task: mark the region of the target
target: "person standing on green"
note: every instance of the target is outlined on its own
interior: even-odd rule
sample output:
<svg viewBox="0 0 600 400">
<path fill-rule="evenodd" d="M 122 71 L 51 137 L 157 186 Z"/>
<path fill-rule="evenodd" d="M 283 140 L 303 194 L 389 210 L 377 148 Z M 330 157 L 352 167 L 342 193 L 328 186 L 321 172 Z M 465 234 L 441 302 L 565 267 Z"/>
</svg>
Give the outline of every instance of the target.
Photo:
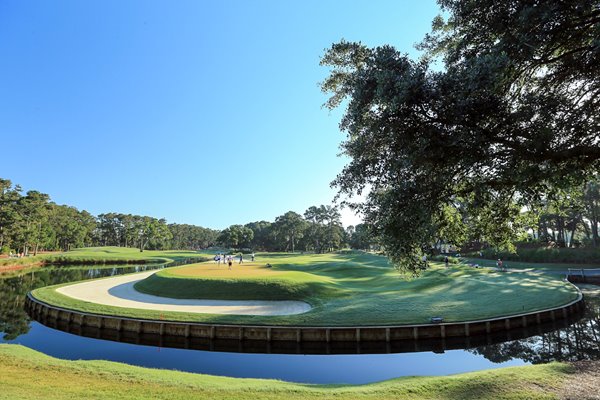
<svg viewBox="0 0 600 400">
<path fill-rule="evenodd" d="M 497 264 L 498 270 L 503 271 L 503 263 L 502 259 L 499 258 L 497 262 Z"/>
</svg>

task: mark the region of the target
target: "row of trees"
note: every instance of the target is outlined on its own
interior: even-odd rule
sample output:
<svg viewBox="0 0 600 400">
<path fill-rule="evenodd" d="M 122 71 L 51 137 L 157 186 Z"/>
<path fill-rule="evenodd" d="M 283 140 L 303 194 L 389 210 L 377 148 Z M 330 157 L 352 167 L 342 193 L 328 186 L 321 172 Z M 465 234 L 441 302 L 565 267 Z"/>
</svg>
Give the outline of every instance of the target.
<svg viewBox="0 0 600 400">
<path fill-rule="evenodd" d="M 528 242 L 532 245 L 559 247 L 600 247 L 599 233 L 600 215 L 600 177 L 596 177 L 582 185 L 574 185 L 569 187 L 549 189 L 547 193 L 525 202 L 519 193 L 515 193 L 504 206 L 507 212 L 508 221 L 500 219 L 491 212 L 478 213 L 473 211 L 469 201 L 459 197 L 454 198 L 451 205 L 444 208 L 444 215 L 433 228 L 435 232 L 435 245 L 448 244 L 461 247 L 465 250 L 478 250 L 488 247 L 513 251 L 515 242 Z"/>
<path fill-rule="evenodd" d="M 3 253 L 11 252 L 36 255 L 39 250 L 67 250 L 78 247 L 95 246 L 111 246 L 136 247 L 140 249 L 183 249 L 196 250 L 218 245 L 234 248 L 245 248 L 267 251 L 314 251 L 320 253 L 337 250 L 348 246 L 367 249 L 374 243 L 366 226 L 358 225 L 345 230 L 341 225 L 339 208 L 326 205 L 312 206 L 302 215 L 291 210 L 276 218 L 274 222 L 259 221 L 241 225 L 233 225 L 222 231 L 186 224 L 168 224 L 166 220 L 152 217 L 118 213 L 104 213 L 96 217 L 84 210 L 80 211 L 73 207 L 52 203 L 48 195 L 35 191 L 29 191 L 23 195 L 20 187 L 5 179 L 0 179 L 0 247 Z"/>
<path fill-rule="evenodd" d="M 532 236 L 542 242 L 552 242 L 561 247 L 570 247 L 584 244 L 596 247 L 600 246 L 599 228 L 600 218 L 600 179 L 596 178 L 587 182 L 582 186 L 576 186 L 562 190 L 558 190 L 550 196 L 545 197 L 538 202 L 531 205 L 528 215 L 532 223 L 531 226 Z"/>
<path fill-rule="evenodd" d="M 334 206 L 323 205 L 319 206 L 311 206 L 301 215 L 293 211 L 289 211 L 276 218 L 274 222 L 262 221 L 252 222 L 245 225 L 233 225 L 222 231 L 217 241 L 229 247 L 242 248 L 249 248 L 266 251 L 313 251 L 319 253 L 333 251 L 350 246 L 357 248 L 367 249 L 374 243 L 365 225 L 350 226 L 346 230 L 341 225 L 339 209 Z"/>
<path fill-rule="evenodd" d="M 10 180 L 0 179 L 0 249 L 5 252 L 13 251 L 28 254 L 31 250 L 35 255 L 41 249 L 68 249 L 74 246 L 83 246 L 92 244 L 92 234 L 96 226 L 96 219 L 86 211 L 79 211 L 75 208 L 50 202 L 49 196 L 37 191 L 28 191 L 24 196 L 19 185 L 13 185 Z"/>
<path fill-rule="evenodd" d="M 23 195 L 21 187 L 6 179 L 0 179 L 0 248 L 4 254 L 10 252 L 36 255 L 39 250 L 69 250 L 76 247 L 97 246 L 113 246 L 136 247 L 142 251 L 146 249 L 199 249 L 215 245 L 219 231 L 192 225 L 180 224 L 167 224 L 166 220 L 145 216 L 115 213 L 100 214 L 97 218 L 85 210 L 80 211 L 73 207 L 52 203 L 48 195 L 32 190 Z"/>
</svg>

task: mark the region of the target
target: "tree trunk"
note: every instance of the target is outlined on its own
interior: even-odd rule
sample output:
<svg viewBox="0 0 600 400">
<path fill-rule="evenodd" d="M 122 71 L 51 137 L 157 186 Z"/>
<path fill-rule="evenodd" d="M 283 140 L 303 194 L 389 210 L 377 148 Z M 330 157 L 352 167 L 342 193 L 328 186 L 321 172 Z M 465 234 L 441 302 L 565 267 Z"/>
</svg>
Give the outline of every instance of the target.
<svg viewBox="0 0 600 400">
<path fill-rule="evenodd" d="M 583 224 L 584 229 L 586 237 L 589 240 L 591 240 L 591 235 L 589 226 L 584 221 Z"/>
<path fill-rule="evenodd" d="M 577 225 L 574 225 L 573 229 L 571 230 L 571 234 L 570 238 L 569 247 L 573 247 L 573 245 L 574 237 Z"/>
</svg>

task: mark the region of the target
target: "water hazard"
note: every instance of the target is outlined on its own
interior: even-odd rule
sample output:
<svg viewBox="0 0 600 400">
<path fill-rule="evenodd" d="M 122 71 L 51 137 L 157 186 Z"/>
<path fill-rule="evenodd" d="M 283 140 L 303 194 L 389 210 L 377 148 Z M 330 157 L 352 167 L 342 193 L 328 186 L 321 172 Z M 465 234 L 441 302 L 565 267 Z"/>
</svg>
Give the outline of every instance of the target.
<svg viewBox="0 0 600 400">
<path fill-rule="evenodd" d="M 532 328 L 528 331 L 512 332 L 484 338 L 453 342 L 419 342 L 373 345 L 369 348 L 354 346 L 339 348 L 305 348 L 297 347 L 273 348 L 266 344 L 202 342 L 185 341 L 167 344 L 155 337 L 107 337 L 105 332 L 89 330 L 70 333 L 48 327 L 29 319 L 23 308 L 26 293 L 37 287 L 160 268 L 165 265 L 109 267 L 57 267 L 38 269 L 10 277 L 0 277 L 0 320 L 1 342 L 21 344 L 52 356 L 67 359 L 102 359 L 149 367 L 171 369 L 225 376 L 267 378 L 310 383 L 368 383 L 408 375 L 441 375 L 523 364 L 600 358 L 600 286 L 581 285 L 586 297 L 587 311 L 580 320 Z"/>
</svg>

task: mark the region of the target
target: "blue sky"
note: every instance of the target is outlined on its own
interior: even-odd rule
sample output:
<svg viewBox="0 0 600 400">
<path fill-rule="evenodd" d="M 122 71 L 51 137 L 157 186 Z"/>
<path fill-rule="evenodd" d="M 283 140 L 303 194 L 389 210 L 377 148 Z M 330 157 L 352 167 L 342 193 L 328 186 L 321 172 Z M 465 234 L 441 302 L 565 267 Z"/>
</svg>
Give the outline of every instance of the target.
<svg viewBox="0 0 600 400">
<path fill-rule="evenodd" d="M 19 184 L 26 190 L 35 189 L 49 194 L 54 201 L 98 214 L 111 211 L 163 217 L 170 222 L 189 223 L 220 229 L 235 223 L 274 219 L 290 209 L 302 213 L 311 205 L 330 204 L 336 191 L 328 186 L 346 162 L 337 148 L 344 137 L 337 127 L 343 110 L 331 112 L 321 107 L 326 98 L 317 85 L 327 76 L 327 69 L 319 66 L 319 58 L 331 44 L 343 38 L 375 46 L 388 43 L 416 57 L 413 46 L 428 32 L 438 8 L 434 0 L 404 1 L 104 1 L 35 1 L 5 0 L 0 2 L 0 176 Z M 356 222 L 348 212 L 344 214 L 345 224 Z"/>
</svg>

